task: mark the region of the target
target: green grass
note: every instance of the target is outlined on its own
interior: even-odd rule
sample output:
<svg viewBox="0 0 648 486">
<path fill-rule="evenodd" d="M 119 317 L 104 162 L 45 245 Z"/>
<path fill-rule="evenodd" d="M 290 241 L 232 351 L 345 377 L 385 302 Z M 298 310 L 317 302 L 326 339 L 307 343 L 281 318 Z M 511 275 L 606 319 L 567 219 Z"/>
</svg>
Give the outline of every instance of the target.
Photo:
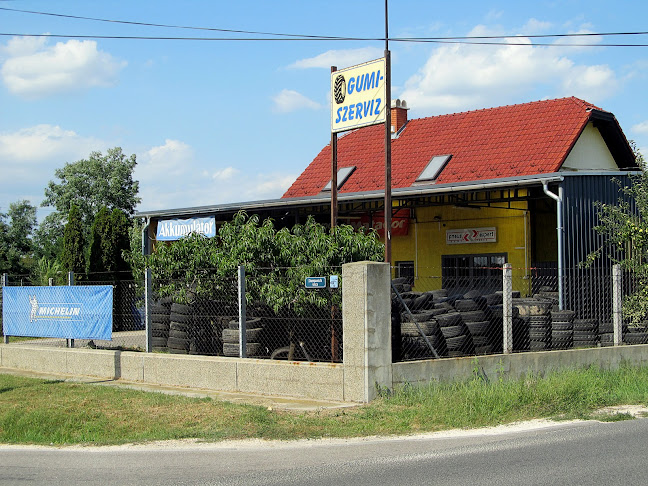
<svg viewBox="0 0 648 486">
<path fill-rule="evenodd" d="M 188 438 L 210 441 L 251 438 L 286 439 L 404 434 L 461 428 L 489 426 L 536 418 L 570 419 L 594 417 L 593 411 L 617 404 L 648 404 L 648 368 L 624 366 L 617 371 L 603 371 L 593 368 L 559 371 L 543 378 L 531 376 L 518 380 L 486 381 L 478 377 L 462 383 L 433 383 L 422 387 L 406 386 L 391 393 L 383 392 L 379 399 L 367 405 L 350 408 L 298 413 L 272 410 L 261 407 L 86 384 L 34 379 L 0 374 L 0 442 L 18 444 L 86 444 L 101 445 Z M 596 417 L 608 421 L 626 420 L 632 416 L 620 413 Z"/>
</svg>

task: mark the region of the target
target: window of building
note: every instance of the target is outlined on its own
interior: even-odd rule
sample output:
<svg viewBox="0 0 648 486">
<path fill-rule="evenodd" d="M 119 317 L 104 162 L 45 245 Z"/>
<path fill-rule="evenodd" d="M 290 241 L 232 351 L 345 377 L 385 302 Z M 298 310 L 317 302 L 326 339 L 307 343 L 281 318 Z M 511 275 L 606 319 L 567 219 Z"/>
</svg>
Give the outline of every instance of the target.
<svg viewBox="0 0 648 486">
<path fill-rule="evenodd" d="M 414 284 L 415 271 L 414 262 L 412 261 L 397 261 L 396 264 L 396 277 L 404 277 L 408 279 L 407 281 L 410 285 Z"/>
<path fill-rule="evenodd" d="M 502 268 L 507 259 L 507 253 L 499 254 L 446 255 L 442 256 L 442 287 L 455 294 L 461 294 L 474 289 L 485 293 L 492 293 L 502 289 Z"/>
<path fill-rule="evenodd" d="M 348 167 L 340 168 L 337 173 L 337 189 L 340 189 L 353 172 L 354 172 L 357 167 L 353 166 Z M 332 181 L 330 180 L 323 189 L 323 191 L 331 191 L 331 185 Z"/>
<path fill-rule="evenodd" d="M 417 182 L 426 181 L 431 181 L 435 180 L 446 165 L 452 156 L 453 155 L 439 155 L 433 157 L 417 179 Z"/>
</svg>

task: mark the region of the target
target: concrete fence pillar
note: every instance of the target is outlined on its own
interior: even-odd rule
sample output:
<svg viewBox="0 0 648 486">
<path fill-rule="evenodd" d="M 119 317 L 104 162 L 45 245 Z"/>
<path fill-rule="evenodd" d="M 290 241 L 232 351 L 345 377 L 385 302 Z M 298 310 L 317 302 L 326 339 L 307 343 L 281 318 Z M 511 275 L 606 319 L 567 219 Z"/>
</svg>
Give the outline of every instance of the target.
<svg viewBox="0 0 648 486">
<path fill-rule="evenodd" d="M 509 263 L 505 263 L 503 267 L 503 354 L 511 354 L 513 350 L 513 332 L 512 323 L 513 319 L 512 300 L 512 265 Z"/>
<path fill-rule="evenodd" d="M 622 273 L 620 264 L 615 264 L 612 268 L 612 279 L 613 311 L 613 342 L 614 346 L 618 346 L 622 344 Z"/>
<path fill-rule="evenodd" d="M 344 401 L 368 402 L 377 397 L 377 387 L 392 388 L 391 312 L 390 267 L 389 263 L 367 262 L 359 262 L 342 265 L 343 323 Z"/>
</svg>

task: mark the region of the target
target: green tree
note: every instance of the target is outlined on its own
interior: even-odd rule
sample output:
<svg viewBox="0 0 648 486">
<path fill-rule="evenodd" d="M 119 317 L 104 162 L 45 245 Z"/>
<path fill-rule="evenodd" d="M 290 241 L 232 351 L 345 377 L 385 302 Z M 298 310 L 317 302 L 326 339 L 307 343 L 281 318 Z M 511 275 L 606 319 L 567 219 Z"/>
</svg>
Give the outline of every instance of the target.
<svg viewBox="0 0 648 486">
<path fill-rule="evenodd" d="M 630 141 L 637 163 L 641 170 L 639 174 L 630 174 L 630 185 L 624 186 L 618 181 L 621 193 L 617 204 L 604 204 L 596 201 L 600 223 L 595 229 L 603 238 L 603 244 L 598 250 L 589 254 L 585 265 L 591 265 L 598 258 L 605 256 L 632 274 L 635 287 L 635 291 L 623 299 L 623 313 L 631 322 L 636 323 L 645 320 L 648 315 L 648 174 L 643 156 L 638 149 L 634 141 Z"/>
<path fill-rule="evenodd" d="M 104 156 L 101 152 L 92 152 L 89 158 L 66 164 L 54 172 L 58 182 L 50 181 L 45 190 L 45 198 L 41 205 L 54 207 L 55 211 L 46 217 L 43 223 L 43 231 L 39 233 L 39 241 L 43 253 L 50 253 L 61 250 L 61 242 L 56 240 L 63 234 L 63 227 L 72 205 L 78 206 L 84 231 L 89 234 L 95 216 L 104 205 L 108 210 L 121 209 L 128 218 L 134 214 L 136 205 L 141 201 L 138 195 L 139 183 L 132 178 L 136 163 L 136 158 L 134 154 L 129 157 L 123 154 L 121 148 L 117 147 L 108 150 Z"/>
<path fill-rule="evenodd" d="M 36 223 L 36 207 L 31 205 L 26 199 L 15 203 L 11 203 L 7 214 L 0 214 L 0 271 L 17 275 L 25 275 L 29 274 L 34 264 L 34 258 L 33 251 L 34 247 L 32 236 Z"/>
<path fill-rule="evenodd" d="M 90 237 L 90 244 L 86 268 L 89 275 L 108 272 L 112 270 L 110 258 L 112 251 L 112 240 L 109 210 L 105 206 L 100 208 L 95 217 L 91 228 Z M 96 278 L 91 275 L 91 279 Z"/>
<path fill-rule="evenodd" d="M 60 259 L 62 268 L 66 271 L 71 271 L 78 275 L 80 275 L 85 272 L 86 266 L 85 248 L 86 244 L 80 212 L 77 206 L 73 204 L 71 207 L 68 215 L 63 237 L 63 246 Z"/>
</svg>

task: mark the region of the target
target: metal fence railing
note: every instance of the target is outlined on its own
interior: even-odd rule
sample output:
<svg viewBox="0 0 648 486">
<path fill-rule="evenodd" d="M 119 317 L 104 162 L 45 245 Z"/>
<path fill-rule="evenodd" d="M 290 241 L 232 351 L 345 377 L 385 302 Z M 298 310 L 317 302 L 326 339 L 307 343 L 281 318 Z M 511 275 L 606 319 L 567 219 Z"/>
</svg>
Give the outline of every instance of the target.
<svg viewBox="0 0 648 486">
<path fill-rule="evenodd" d="M 561 286 L 557 273 L 552 274 L 546 269 L 511 269 L 512 284 L 510 320 L 505 319 L 506 311 L 504 304 L 503 271 L 499 269 L 499 283 L 491 276 L 485 278 L 445 279 L 441 277 L 398 277 L 392 280 L 392 332 L 401 339 L 393 339 L 395 361 L 480 355 L 507 352 L 505 335 L 508 323 L 512 340 L 510 352 L 561 350 L 573 348 L 611 346 L 615 338 L 614 329 L 615 313 L 619 316 L 618 331 L 619 343 L 630 344 L 648 343 L 648 322 L 634 323 L 621 320 L 620 302 L 633 290 L 632 279 L 626 275 L 619 277 L 616 283 L 619 298 L 615 308 L 613 300 L 613 272 L 591 272 L 586 279 L 574 272 L 565 271 Z M 443 272 L 455 275 L 461 272 L 457 269 L 447 270 Z"/>
</svg>

